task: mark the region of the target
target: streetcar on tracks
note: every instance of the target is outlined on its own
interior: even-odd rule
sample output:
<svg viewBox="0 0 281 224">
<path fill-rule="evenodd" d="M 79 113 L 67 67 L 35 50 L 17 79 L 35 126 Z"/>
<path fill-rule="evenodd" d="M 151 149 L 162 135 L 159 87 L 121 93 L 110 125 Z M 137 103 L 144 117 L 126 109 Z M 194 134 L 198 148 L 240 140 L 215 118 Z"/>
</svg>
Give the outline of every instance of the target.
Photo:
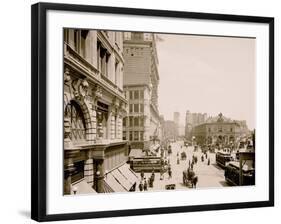
<svg viewBox="0 0 281 224">
<path fill-rule="evenodd" d="M 153 172 L 151 171 L 158 172 L 165 172 L 167 169 L 166 161 L 163 158 L 154 156 L 144 156 L 146 157 L 141 157 L 135 158 L 131 161 L 130 166 L 135 172 Z"/>
<path fill-rule="evenodd" d="M 221 151 L 223 152 L 217 152 L 216 155 L 216 164 L 223 168 L 225 168 L 225 166 L 226 166 L 228 162 L 233 161 L 233 158 L 229 152 L 227 152 Z"/>
<path fill-rule="evenodd" d="M 255 183 L 255 170 L 252 165 L 253 164 L 243 164 L 243 167 L 241 167 L 242 170 L 240 174 L 240 170 L 239 163 L 238 161 L 232 161 L 228 163 L 228 164 L 225 168 L 225 179 L 228 184 L 235 186 L 241 186 L 254 185 Z M 241 180 L 240 178 L 241 176 Z"/>
</svg>

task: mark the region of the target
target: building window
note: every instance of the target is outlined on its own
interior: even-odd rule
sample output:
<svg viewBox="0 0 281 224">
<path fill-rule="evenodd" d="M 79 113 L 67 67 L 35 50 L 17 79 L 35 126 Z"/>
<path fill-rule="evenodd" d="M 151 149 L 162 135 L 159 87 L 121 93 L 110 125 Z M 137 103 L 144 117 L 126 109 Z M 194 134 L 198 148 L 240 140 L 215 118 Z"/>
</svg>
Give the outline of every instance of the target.
<svg viewBox="0 0 281 224">
<path fill-rule="evenodd" d="M 233 132 L 233 128 L 230 128 L 230 132 Z"/>
<path fill-rule="evenodd" d="M 132 127 L 133 127 L 133 117 L 131 115 L 129 118 L 129 126 Z"/>
<path fill-rule="evenodd" d="M 114 138 L 117 139 L 118 137 L 118 117 L 116 116 L 114 116 L 115 123 L 114 128 Z"/>
<path fill-rule="evenodd" d="M 134 126 L 139 126 L 139 117 L 134 117 Z"/>
<path fill-rule="evenodd" d="M 140 132 L 136 131 L 134 133 L 134 140 L 137 141 L 139 140 L 139 133 Z"/>
<path fill-rule="evenodd" d="M 140 90 L 140 99 L 143 99 L 144 97 L 144 91 L 142 90 Z"/>
<path fill-rule="evenodd" d="M 108 134 L 108 127 L 107 129 L 108 123 L 108 105 L 104 104 L 105 103 L 98 102 L 97 105 L 98 105 L 97 110 L 97 130 L 98 135 L 104 139 L 106 139 Z"/>
<path fill-rule="evenodd" d="M 121 139 L 126 140 L 126 131 L 123 131 L 123 138 Z"/>
<path fill-rule="evenodd" d="M 81 40 L 80 47 L 80 51 L 79 53 L 84 57 L 86 57 L 86 39 L 88 34 L 88 30 L 81 30 L 81 35 L 80 42 Z"/>
<path fill-rule="evenodd" d="M 98 58 L 97 56 L 98 61 L 97 61 L 99 72 L 100 70 L 101 74 L 107 77 L 108 75 L 108 64 L 110 56 L 110 55 L 105 48 L 102 47 L 101 42 L 98 41 L 97 46 L 97 52 Z"/>
<path fill-rule="evenodd" d="M 69 30 L 68 29 L 64 29 L 64 41 L 67 43 L 69 43 Z"/>
<path fill-rule="evenodd" d="M 134 112 L 138 113 L 139 111 L 139 104 L 134 104 Z"/>
<path fill-rule="evenodd" d="M 124 118 L 123 119 L 123 127 L 126 127 L 127 117 L 126 117 Z"/>
<path fill-rule="evenodd" d="M 86 55 L 86 39 L 89 31 L 87 30 L 75 30 L 73 31 L 74 35 L 73 40 L 74 44 L 74 48 L 76 52 L 80 54 L 81 56 L 85 57 Z"/>
<path fill-rule="evenodd" d="M 138 91 L 134 91 L 134 99 L 139 99 L 139 91 L 137 90 Z"/>
<path fill-rule="evenodd" d="M 140 112 L 142 112 L 143 114 L 144 110 L 144 105 L 142 104 L 140 104 Z"/>
<path fill-rule="evenodd" d="M 211 132 L 211 128 L 208 128 L 208 132 Z"/>
<path fill-rule="evenodd" d="M 140 132 L 140 139 L 141 141 L 144 140 L 143 135 L 144 137 L 144 133 L 142 132 Z"/>
<path fill-rule="evenodd" d="M 85 122 L 84 118 L 83 113 L 79 105 L 73 102 L 72 102 L 66 106 L 65 113 L 65 117 L 69 119 L 70 123 L 71 131 L 70 135 L 70 139 L 75 142 L 79 142 L 87 140 L 86 139 L 86 134 L 85 130 L 86 130 L 85 126 Z"/>
<path fill-rule="evenodd" d="M 133 131 L 130 131 L 129 134 L 129 140 L 132 141 L 133 139 Z"/>
<path fill-rule="evenodd" d="M 115 63 L 115 83 L 118 87 L 119 85 L 119 80 L 118 82 L 119 72 L 119 68 L 118 70 L 119 66 L 119 62 L 117 60 Z"/>
<path fill-rule="evenodd" d="M 132 113 L 133 111 L 133 104 L 129 104 L 129 112 Z"/>
<path fill-rule="evenodd" d="M 129 99 L 132 100 L 133 100 L 133 91 L 129 91 Z"/>
<path fill-rule="evenodd" d="M 74 47 L 75 51 L 79 52 L 79 30 L 74 30 L 74 37 L 73 41 L 74 43 Z"/>
<path fill-rule="evenodd" d="M 141 117 L 139 119 L 139 126 L 144 126 L 144 119 L 145 118 Z"/>
</svg>

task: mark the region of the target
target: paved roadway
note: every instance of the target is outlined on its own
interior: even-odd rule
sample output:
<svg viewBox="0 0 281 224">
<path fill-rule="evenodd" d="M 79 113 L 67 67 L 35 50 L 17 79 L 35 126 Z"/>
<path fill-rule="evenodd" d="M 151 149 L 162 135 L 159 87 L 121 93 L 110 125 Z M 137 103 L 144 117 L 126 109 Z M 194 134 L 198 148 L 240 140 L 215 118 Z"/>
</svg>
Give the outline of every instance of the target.
<svg viewBox="0 0 281 224">
<path fill-rule="evenodd" d="M 172 150 L 172 154 L 167 157 L 170 161 L 172 172 L 172 178 L 169 178 L 167 171 L 164 175 L 164 179 L 160 181 L 160 174 L 155 172 L 155 179 L 153 188 L 148 188 L 148 191 L 154 191 L 165 190 L 165 185 L 170 184 L 176 184 L 176 189 L 191 189 L 184 185 L 183 184 L 183 171 L 188 168 L 188 160 L 192 161 L 192 155 L 197 156 L 198 160 L 197 164 L 194 165 L 193 169 L 195 174 L 198 178 L 197 188 L 216 188 L 228 186 L 224 179 L 224 170 L 217 166 L 215 162 L 215 153 L 208 153 L 208 158 L 210 158 L 210 165 L 206 164 L 208 160 L 204 157 L 204 162 L 201 162 L 202 153 L 200 149 L 196 152 L 193 152 L 194 150 L 193 146 L 185 147 L 183 146 L 183 142 L 176 142 L 171 144 Z M 177 152 L 179 155 L 179 159 L 181 152 L 185 151 L 187 155 L 187 160 L 181 160 L 180 158 L 180 162 L 181 163 L 177 164 Z M 151 173 L 145 173 L 146 180 L 150 177 Z M 140 173 L 136 173 L 139 177 L 140 180 Z M 138 184 L 137 185 L 137 191 L 139 191 Z"/>
</svg>

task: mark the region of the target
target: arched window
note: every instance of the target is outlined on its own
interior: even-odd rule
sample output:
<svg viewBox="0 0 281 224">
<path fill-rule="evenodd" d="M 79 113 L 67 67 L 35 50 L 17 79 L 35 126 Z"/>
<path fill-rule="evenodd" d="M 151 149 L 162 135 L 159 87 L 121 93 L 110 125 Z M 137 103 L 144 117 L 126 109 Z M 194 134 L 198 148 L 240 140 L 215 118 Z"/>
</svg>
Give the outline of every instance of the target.
<svg viewBox="0 0 281 224">
<path fill-rule="evenodd" d="M 85 121 L 82 110 L 78 104 L 72 101 L 71 103 L 67 105 L 65 111 L 65 115 L 63 115 L 67 118 L 69 118 L 71 130 L 70 139 L 74 142 L 82 142 L 86 140 L 86 134 L 85 129 L 86 131 Z"/>
</svg>

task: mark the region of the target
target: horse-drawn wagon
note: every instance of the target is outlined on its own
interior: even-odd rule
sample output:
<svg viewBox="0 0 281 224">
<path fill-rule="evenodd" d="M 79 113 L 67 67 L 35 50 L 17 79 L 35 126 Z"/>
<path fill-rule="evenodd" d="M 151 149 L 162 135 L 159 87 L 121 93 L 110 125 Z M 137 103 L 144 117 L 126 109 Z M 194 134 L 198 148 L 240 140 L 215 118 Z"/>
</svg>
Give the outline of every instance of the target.
<svg viewBox="0 0 281 224">
<path fill-rule="evenodd" d="M 189 169 L 185 170 L 183 172 L 183 184 L 188 187 L 191 188 L 195 187 L 196 189 L 196 185 L 198 181 L 198 177 L 196 175 L 195 177 L 195 172 L 193 170 Z"/>
</svg>

